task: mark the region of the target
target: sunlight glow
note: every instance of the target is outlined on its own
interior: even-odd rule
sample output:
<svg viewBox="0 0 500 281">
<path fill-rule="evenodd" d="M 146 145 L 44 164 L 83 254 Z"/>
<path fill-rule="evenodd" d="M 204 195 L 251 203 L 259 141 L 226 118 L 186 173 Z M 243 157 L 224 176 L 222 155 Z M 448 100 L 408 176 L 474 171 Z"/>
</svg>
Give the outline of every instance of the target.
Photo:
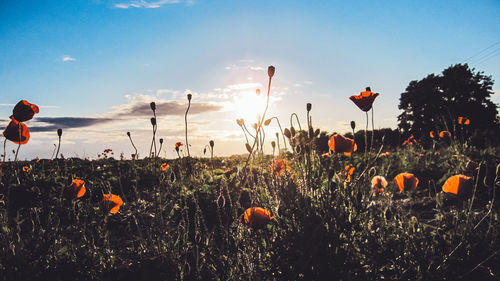
<svg viewBox="0 0 500 281">
<path fill-rule="evenodd" d="M 243 118 L 248 126 L 252 124 L 257 122 L 258 116 L 262 114 L 266 105 L 266 96 L 262 93 L 258 95 L 253 91 L 241 91 L 235 95 L 233 104 L 234 108 L 232 110 L 235 112 L 236 118 Z"/>
</svg>

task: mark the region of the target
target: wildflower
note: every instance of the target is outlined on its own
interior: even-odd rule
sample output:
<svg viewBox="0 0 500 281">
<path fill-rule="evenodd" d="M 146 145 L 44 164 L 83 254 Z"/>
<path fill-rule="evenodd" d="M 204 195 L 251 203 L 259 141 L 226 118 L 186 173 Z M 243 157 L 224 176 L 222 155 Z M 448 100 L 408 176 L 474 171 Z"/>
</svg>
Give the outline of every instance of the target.
<svg viewBox="0 0 500 281">
<path fill-rule="evenodd" d="M 20 122 L 19 122 L 13 117 L 11 117 L 11 121 L 10 122 L 2 134 L 6 137 L 5 138 L 17 144 L 25 144 L 29 141 L 30 135 L 28 128 L 24 123 Z"/>
<path fill-rule="evenodd" d="M 107 212 L 114 214 L 118 212 L 120 208 L 121 205 L 123 205 L 123 201 L 120 196 L 116 195 L 109 193 L 111 194 L 103 194 L 103 199 L 101 203 Z"/>
<path fill-rule="evenodd" d="M 83 180 L 79 179 L 73 179 L 72 184 L 68 187 L 68 191 L 71 193 L 71 197 L 74 197 L 78 198 L 82 197 L 85 193 L 86 191 L 85 187 L 85 183 Z"/>
<path fill-rule="evenodd" d="M 414 174 L 404 172 L 406 173 L 401 173 L 397 175 L 394 179 L 394 181 L 398 187 L 400 191 L 401 192 L 411 190 L 415 190 L 418 185 L 419 179 L 413 175 Z"/>
<path fill-rule="evenodd" d="M 373 190 L 373 195 L 376 196 L 380 195 L 384 192 L 386 187 L 387 187 L 388 183 L 384 177 L 382 176 L 374 176 L 371 181 L 371 185 Z"/>
<path fill-rule="evenodd" d="M 379 157 L 385 157 L 391 154 L 389 153 L 391 152 L 384 152 L 380 154 Z"/>
<path fill-rule="evenodd" d="M 417 142 L 413 135 L 411 135 L 408 139 L 404 141 L 402 145 L 405 146 L 412 146 L 417 144 Z"/>
<path fill-rule="evenodd" d="M 471 177 L 469 177 L 459 174 L 461 175 L 456 175 L 449 178 L 446 181 L 442 187 L 443 192 L 448 193 L 454 194 L 464 198 L 468 197 L 472 195 L 473 187 L 473 181 Z"/>
<path fill-rule="evenodd" d="M 429 134 L 430 138 L 433 139 L 436 137 L 434 131 L 430 131 Z"/>
<path fill-rule="evenodd" d="M 329 147 L 333 152 L 342 153 L 349 156 L 352 152 L 357 150 L 357 146 L 354 141 L 353 139 L 347 138 L 343 136 L 338 134 L 334 134 L 334 135 L 330 137 L 330 139 L 328 143 Z"/>
<path fill-rule="evenodd" d="M 274 217 L 271 216 L 271 213 L 263 208 L 259 207 L 252 207 L 247 209 L 244 213 L 244 219 L 246 224 L 250 227 L 256 229 L 264 227 L 265 225 L 271 221 Z"/>
<path fill-rule="evenodd" d="M 27 173 L 31 170 L 29 166 L 23 166 L 22 170 Z"/>
<path fill-rule="evenodd" d="M 292 170 L 291 169 L 287 160 L 281 159 L 280 159 L 273 161 L 273 164 L 271 164 L 270 169 L 270 170 L 272 174 L 276 174 L 276 176 L 278 176 L 285 171 L 285 168 L 288 171 Z"/>
<path fill-rule="evenodd" d="M 470 124 L 470 120 L 468 118 L 462 117 L 458 117 L 458 123 L 462 125 L 468 125 Z"/>
<path fill-rule="evenodd" d="M 373 93 L 370 88 L 371 87 L 367 87 L 365 91 L 360 93 L 360 95 L 356 95 L 350 96 L 350 98 L 361 110 L 366 112 L 370 110 L 374 101 L 377 96 L 379 96 L 379 93 Z"/>
<path fill-rule="evenodd" d="M 441 131 L 439 134 L 439 136 L 440 138 L 451 137 L 451 133 L 448 131 Z"/>
<path fill-rule="evenodd" d="M 175 144 L 175 148 L 177 149 L 181 146 L 183 146 L 183 143 L 182 142 L 178 142 Z"/>
<path fill-rule="evenodd" d="M 345 171 L 343 172 L 347 177 L 346 181 L 347 183 L 351 182 L 351 176 L 353 173 L 355 169 L 355 167 L 351 167 L 350 165 L 346 165 L 345 167 Z"/>
<path fill-rule="evenodd" d="M 324 153 L 321 155 L 323 158 L 326 158 L 330 156 L 330 153 L 328 152 Z"/>
<path fill-rule="evenodd" d="M 164 171 L 165 171 L 171 166 L 169 164 L 165 163 L 164 162 L 161 166 L 161 170 Z"/>
<path fill-rule="evenodd" d="M 34 115 L 34 114 L 39 113 L 39 109 L 37 105 L 33 104 L 30 103 L 25 100 L 20 100 L 15 106 L 13 110 L 13 114 L 12 116 L 19 122 L 24 122 L 32 119 Z"/>
</svg>

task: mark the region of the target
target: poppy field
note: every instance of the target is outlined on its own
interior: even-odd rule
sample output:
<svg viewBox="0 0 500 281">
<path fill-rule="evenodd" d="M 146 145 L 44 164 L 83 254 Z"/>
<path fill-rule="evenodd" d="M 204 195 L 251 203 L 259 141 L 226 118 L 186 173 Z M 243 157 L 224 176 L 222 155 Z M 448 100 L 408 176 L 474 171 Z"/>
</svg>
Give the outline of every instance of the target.
<svg viewBox="0 0 500 281">
<path fill-rule="evenodd" d="M 152 139 L 149 157 L 139 158 L 131 133 L 127 133 L 134 155 L 115 159 L 113 149 L 108 149 L 96 160 L 59 157 L 59 148 L 52 159 L 18 160 L 18 151 L 30 140 L 29 129 L 23 122 L 35 117 L 39 107 L 24 100 L 14 107 L 10 122 L 3 134 L 6 140 L 18 144 L 13 161 L 6 161 L 4 153 L 0 169 L 0 280 L 383 280 L 500 280 L 500 146 L 477 147 L 470 144 L 467 128 L 473 121 L 462 115 L 453 119 L 455 126 L 428 131 L 425 136 L 393 135 L 373 128 L 373 104 L 379 94 L 368 88 L 350 98 L 366 116 L 366 127 L 356 131 L 356 123 L 351 123 L 352 133 L 328 133 L 314 127 L 309 116 L 313 109 L 309 102 L 305 107 L 308 125 L 301 129 L 291 125 L 283 128 L 276 117 L 266 119 L 267 105 L 251 131 L 242 119 L 235 121 L 243 133 L 248 154 L 225 157 L 217 157 L 217 140 L 210 141 L 205 147 L 206 157 L 192 157 L 189 152 L 188 115 L 192 97 L 188 96 L 185 139 L 169 145 L 156 137 L 156 105 L 152 102 Z M 274 118 L 281 128 L 275 139 L 266 141 L 263 134 Z M 170 160 L 159 157 L 163 145 L 174 146 L 178 157 Z M 268 69 L 268 101 L 275 69 L 271 65 Z M 271 144 L 272 153 L 264 153 L 263 147 Z M 63 130 L 57 132 L 60 140 Z"/>
</svg>

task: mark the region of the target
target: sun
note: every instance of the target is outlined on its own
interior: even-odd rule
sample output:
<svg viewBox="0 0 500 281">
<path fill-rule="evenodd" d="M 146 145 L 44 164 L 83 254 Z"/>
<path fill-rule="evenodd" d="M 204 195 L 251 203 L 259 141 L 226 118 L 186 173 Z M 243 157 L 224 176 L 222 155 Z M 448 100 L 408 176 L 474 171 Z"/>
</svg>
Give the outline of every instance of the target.
<svg viewBox="0 0 500 281">
<path fill-rule="evenodd" d="M 254 91 L 243 91 L 234 96 L 234 100 L 233 109 L 235 112 L 236 118 L 243 118 L 246 124 L 250 124 L 257 123 L 258 117 L 260 115 L 262 115 L 266 105 L 266 98 L 264 94 L 258 94 Z"/>
</svg>

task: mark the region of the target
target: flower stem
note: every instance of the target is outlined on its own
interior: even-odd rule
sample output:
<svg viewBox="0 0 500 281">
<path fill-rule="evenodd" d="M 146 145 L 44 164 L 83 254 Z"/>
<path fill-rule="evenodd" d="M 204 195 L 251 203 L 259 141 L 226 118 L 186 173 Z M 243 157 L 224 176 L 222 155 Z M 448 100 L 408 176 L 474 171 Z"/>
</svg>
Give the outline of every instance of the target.
<svg viewBox="0 0 500 281">
<path fill-rule="evenodd" d="M 190 153 L 188 140 L 188 136 L 187 129 L 188 129 L 187 124 L 187 115 L 190 108 L 190 100 L 188 100 L 188 107 L 185 114 L 185 132 L 186 144 L 188 155 L 188 157 L 190 157 Z"/>
</svg>

